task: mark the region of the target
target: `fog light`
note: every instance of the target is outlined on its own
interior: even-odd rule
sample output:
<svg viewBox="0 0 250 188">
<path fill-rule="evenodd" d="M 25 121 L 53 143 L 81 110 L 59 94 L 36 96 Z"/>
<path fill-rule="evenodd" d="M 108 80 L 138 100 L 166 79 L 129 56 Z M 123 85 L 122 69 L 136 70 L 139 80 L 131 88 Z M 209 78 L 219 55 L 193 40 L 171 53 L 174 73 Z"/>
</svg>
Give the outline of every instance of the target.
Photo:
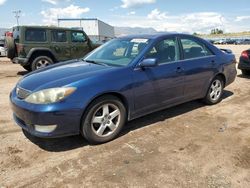
<svg viewBox="0 0 250 188">
<path fill-rule="evenodd" d="M 56 129 L 57 125 L 34 125 L 36 131 L 43 133 L 51 133 L 52 132 Z"/>
</svg>

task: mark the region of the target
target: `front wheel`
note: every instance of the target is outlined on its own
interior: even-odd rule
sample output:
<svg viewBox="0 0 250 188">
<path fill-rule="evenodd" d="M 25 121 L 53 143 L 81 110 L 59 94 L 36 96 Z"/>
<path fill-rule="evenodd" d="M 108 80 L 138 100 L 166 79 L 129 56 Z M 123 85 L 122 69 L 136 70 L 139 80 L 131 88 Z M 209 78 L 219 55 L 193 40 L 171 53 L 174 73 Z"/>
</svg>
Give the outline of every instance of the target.
<svg viewBox="0 0 250 188">
<path fill-rule="evenodd" d="M 204 98 L 204 102 L 207 104 L 211 105 L 219 103 L 222 99 L 223 91 L 224 87 L 224 83 L 221 77 L 217 76 L 218 77 L 214 78 L 209 87 L 206 97 Z"/>
<path fill-rule="evenodd" d="M 85 116 L 83 117 L 82 124 L 82 131 L 83 135 L 90 143 L 97 144 L 104 143 L 110 141 L 116 137 L 118 135 L 126 121 L 127 114 L 126 116 L 126 110 L 122 102 L 117 98 L 117 97 L 108 95 L 103 97 L 99 98 L 92 102 L 92 103 L 87 109 Z"/>
</svg>

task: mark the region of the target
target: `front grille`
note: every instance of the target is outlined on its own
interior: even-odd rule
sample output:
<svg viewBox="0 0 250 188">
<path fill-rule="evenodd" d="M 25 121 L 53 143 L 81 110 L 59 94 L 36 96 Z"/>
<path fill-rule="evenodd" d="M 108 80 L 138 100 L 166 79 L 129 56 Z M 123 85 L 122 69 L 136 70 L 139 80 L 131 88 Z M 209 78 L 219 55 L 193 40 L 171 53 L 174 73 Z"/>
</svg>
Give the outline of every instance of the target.
<svg viewBox="0 0 250 188">
<path fill-rule="evenodd" d="M 28 97 L 31 92 L 20 87 L 17 87 L 16 89 L 16 93 L 17 97 L 21 99 L 26 99 L 24 98 Z"/>
</svg>

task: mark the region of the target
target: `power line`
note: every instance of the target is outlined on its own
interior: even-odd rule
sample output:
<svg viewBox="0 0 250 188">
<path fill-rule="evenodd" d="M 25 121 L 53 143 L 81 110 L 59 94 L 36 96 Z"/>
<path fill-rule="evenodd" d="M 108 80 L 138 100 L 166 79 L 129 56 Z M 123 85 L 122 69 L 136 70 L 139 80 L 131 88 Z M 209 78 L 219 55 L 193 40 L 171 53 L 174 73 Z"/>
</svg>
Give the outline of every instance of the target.
<svg viewBox="0 0 250 188">
<path fill-rule="evenodd" d="M 14 12 L 13 10 L 14 17 L 15 17 L 17 22 L 17 26 L 19 26 L 19 20 L 21 12 L 21 10 L 15 10 Z"/>
</svg>

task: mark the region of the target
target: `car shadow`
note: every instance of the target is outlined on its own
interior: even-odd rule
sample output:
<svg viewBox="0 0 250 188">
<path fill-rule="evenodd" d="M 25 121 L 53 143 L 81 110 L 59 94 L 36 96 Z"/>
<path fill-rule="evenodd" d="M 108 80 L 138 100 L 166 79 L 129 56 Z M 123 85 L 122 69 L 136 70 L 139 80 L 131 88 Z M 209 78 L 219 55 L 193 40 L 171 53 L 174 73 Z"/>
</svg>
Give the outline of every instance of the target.
<svg viewBox="0 0 250 188">
<path fill-rule="evenodd" d="M 33 143 L 35 144 L 42 149 L 47 151 L 58 152 L 66 151 L 76 149 L 88 145 L 87 141 L 85 141 L 81 135 L 71 136 L 59 138 L 42 138 L 36 137 L 28 133 L 27 131 L 23 130 L 23 134 Z"/>
<path fill-rule="evenodd" d="M 193 101 L 185 103 L 169 108 L 156 112 L 140 118 L 134 120 L 128 123 L 127 124 L 124 128 L 123 133 L 122 131 L 121 135 L 124 135 L 130 132 L 140 128 L 145 127 L 149 125 L 157 122 L 164 121 L 167 119 L 169 119 L 189 112 L 202 107 L 207 106 L 200 100 L 197 100 Z M 223 94 L 222 99 L 223 100 L 233 95 L 233 92 L 226 90 L 225 90 Z"/>
<path fill-rule="evenodd" d="M 241 74 L 239 75 L 236 76 L 242 78 L 246 78 L 250 79 L 250 75 L 246 75 Z"/>
<path fill-rule="evenodd" d="M 123 136 L 134 130 L 142 128 L 157 122 L 164 121 L 167 119 L 181 115 L 194 110 L 205 106 L 205 104 L 201 102 L 199 101 L 201 100 L 197 100 L 189 102 L 180 105 L 163 110 L 147 115 L 137 119 L 133 120 L 125 125 L 122 132 L 120 133 L 119 137 Z M 87 142 L 81 135 L 65 137 L 61 138 L 40 138 L 33 136 L 27 132 L 23 131 L 24 134 L 31 142 L 35 144 L 42 149 L 47 151 L 58 152 L 66 151 L 75 149 L 89 145 Z M 233 92 L 226 90 L 225 89 L 222 99 L 223 100 L 233 95 Z"/>
<path fill-rule="evenodd" d="M 29 73 L 29 71 L 21 71 L 17 72 L 17 75 L 23 76 Z"/>
</svg>

